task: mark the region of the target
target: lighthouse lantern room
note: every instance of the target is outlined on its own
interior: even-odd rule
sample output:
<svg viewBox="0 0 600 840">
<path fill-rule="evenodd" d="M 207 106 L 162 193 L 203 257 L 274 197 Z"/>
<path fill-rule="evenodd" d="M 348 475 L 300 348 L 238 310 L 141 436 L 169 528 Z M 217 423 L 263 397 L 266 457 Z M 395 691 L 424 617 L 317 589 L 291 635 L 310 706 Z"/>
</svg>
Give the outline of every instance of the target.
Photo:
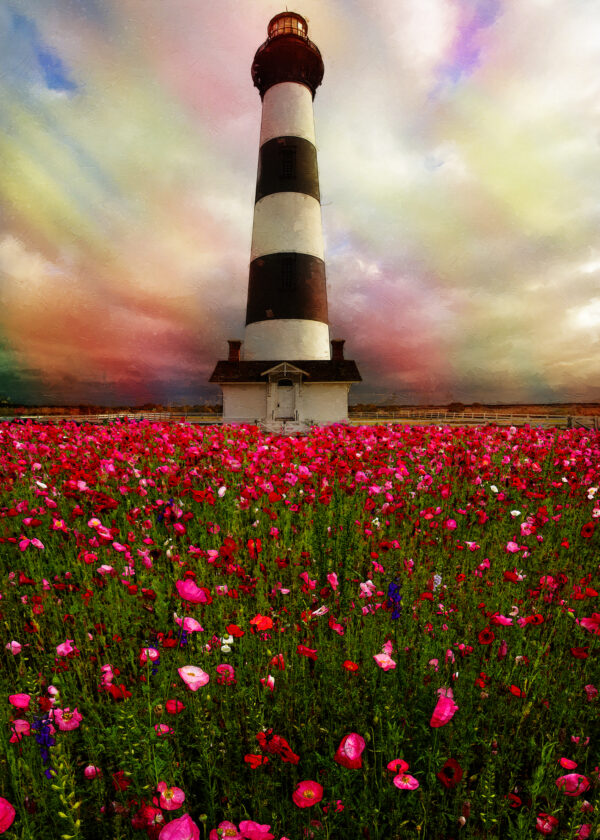
<svg viewBox="0 0 600 840">
<path fill-rule="evenodd" d="M 306 20 L 295 12 L 283 12 L 269 22 L 267 39 L 257 50 L 252 67 L 252 77 L 263 101 L 244 340 L 230 340 L 228 360 L 218 362 L 209 381 L 220 384 L 223 394 L 223 422 L 261 422 L 273 427 L 291 423 L 297 426 L 348 421 L 348 393 L 352 383 L 361 381 L 355 362 L 344 359 L 343 340 L 330 341 L 320 199 L 312 101 L 324 74 L 323 62 L 318 48 L 308 38 Z"/>
</svg>

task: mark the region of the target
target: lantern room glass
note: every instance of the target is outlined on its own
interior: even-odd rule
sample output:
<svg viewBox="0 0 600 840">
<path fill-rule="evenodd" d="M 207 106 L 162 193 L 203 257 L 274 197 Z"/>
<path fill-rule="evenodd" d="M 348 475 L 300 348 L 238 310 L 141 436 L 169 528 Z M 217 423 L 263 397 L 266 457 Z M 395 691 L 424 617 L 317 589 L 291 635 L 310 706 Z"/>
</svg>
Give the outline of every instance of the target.
<svg viewBox="0 0 600 840">
<path fill-rule="evenodd" d="M 291 13 L 285 13 L 274 18 L 270 23 L 268 29 L 268 37 L 271 38 L 286 34 L 290 34 L 302 37 L 306 37 L 307 29 L 306 21 L 298 15 Z"/>
</svg>

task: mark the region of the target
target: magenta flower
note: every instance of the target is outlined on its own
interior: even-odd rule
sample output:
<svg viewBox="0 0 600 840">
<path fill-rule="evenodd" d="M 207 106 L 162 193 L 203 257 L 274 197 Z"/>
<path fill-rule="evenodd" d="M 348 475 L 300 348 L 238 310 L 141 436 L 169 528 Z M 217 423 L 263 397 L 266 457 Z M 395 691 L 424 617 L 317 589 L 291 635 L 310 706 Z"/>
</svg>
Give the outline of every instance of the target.
<svg viewBox="0 0 600 840">
<path fill-rule="evenodd" d="M 402 773 L 409 768 L 409 764 L 401 759 L 394 759 L 387 764 L 387 769 L 393 772 L 398 773 Z"/>
<path fill-rule="evenodd" d="M 236 683 L 234 667 L 228 664 L 221 664 L 216 667 L 217 677 L 217 683 L 221 685 L 230 685 Z"/>
<path fill-rule="evenodd" d="M 270 825 L 263 825 L 251 820 L 242 820 L 239 825 L 239 830 L 242 836 L 247 840 L 274 840 L 274 835 L 270 831 Z"/>
<path fill-rule="evenodd" d="M 17 719 L 12 722 L 11 729 L 13 733 L 10 738 L 10 743 L 15 743 L 21 740 L 25 736 L 29 736 L 31 732 L 30 724 L 27 720 L 21 719 Z"/>
<path fill-rule="evenodd" d="M 27 711 L 29 709 L 30 699 L 30 695 L 22 693 L 8 696 L 9 701 L 14 707 L 18 709 Z"/>
<path fill-rule="evenodd" d="M 140 665 L 146 664 L 146 662 L 155 663 L 160 657 L 160 652 L 155 648 L 151 647 L 147 647 L 141 649 L 140 656 Z"/>
<path fill-rule="evenodd" d="M 396 663 L 388 654 L 384 653 L 378 654 L 373 656 L 373 657 L 378 666 L 385 671 L 388 671 L 396 668 Z"/>
<path fill-rule="evenodd" d="M 365 747 L 365 740 L 358 733 L 350 733 L 343 738 L 334 757 L 335 761 L 342 766 L 352 769 L 359 769 L 362 765 L 361 755 Z"/>
<path fill-rule="evenodd" d="M 203 628 L 197 620 L 191 617 L 187 616 L 180 618 L 175 612 L 173 616 L 175 621 L 178 625 L 183 627 L 186 632 L 202 632 Z"/>
<path fill-rule="evenodd" d="M 210 678 L 208 674 L 204 672 L 201 668 L 194 666 L 188 665 L 178 669 L 178 672 L 182 679 L 190 690 L 195 691 L 208 683 Z"/>
<path fill-rule="evenodd" d="M 411 775 L 404 772 L 394 776 L 393 783 L 397 788 L 405 790 L 414 790 L 419 787 L 419 783 L 417 779 Z"/>
<path fill-rule="evenodd" d="M 558 778 L 556 781 L 556 786 L 566 795 L 575 797 L 588 790 L 590 786 L 589 780 L 581 774 L 571 773 Z"/>
<path fill-rule="evenodd" d="M 162 781 L 157 784 L 157 790 L 160 795 L 158 801 L 159 806 L 164 810 L 172 811 L 180 808 L 185 800 L 185 794 L 180 788 L 167 786 L 166 782 Z"/>
<path fill-rule="evenodd" d="M 200 840 L 200 833 L 198 827 L 188 814 L 184 815 L 169 822 L 162 828 L 158 836 L 160 840 Z"/>
<path fill-rule="evenodd" d="M 219 825 L 217 829 L 212 829 L 209 835 L 209 840 L 235 840 L 243 840 L 242 836 L 235 825 L 229 821 L 222 821 Z M 159 840 L 163 840 L 161 837 Z"/>
<path fill-rule="evenodd" d="M 16 812 L 13 806 L 4 798 L 0 796 L 0 834 L 5 833 L 10 827 L 14 821 Z"/>
<path fill-rule="evenodd" d="M 301 808 L 311 807 L 321 801 L 323 797 L 323 788 L 319 783 L 309 780 L 305 780 L 298 784 L 292 796 L 294 803 Z"/>
<path fill-rule="evenodd" d="M 542 812 L 543 813 L 538 814 L 536 820 L 536 830 L 543 834 L 548 835 L 554 832 L 555 829 L 558 825 L 558 820 L 552 816 Z"/>
<path fill-rule="evenodd" d="M 90 765 L 86 766 L 84 770 L 84 777 L 89 780 L 91 780 L 102 776 L 102 772 L 100 768 L 96 766 L 90 764 Z"/>
<path fill-rule="evenodd" d="M 22 649 L 22 645 L 14 640 L 5 645 L 5 648 L 10 651 L 13 656 L 20 653 Z"/>
<path fill-rule="evenodd" d="M 269 675 L 265 678 L 261 678 L 260 681 L 263 687 L 268 688 L 271 693 L 273 693 L 275 685 L 275 678 L 271 675 Z"/>
<path fill-rule="evenodd" d="M 430 726 L 435 728 L 440 727 L 448 723 L 453 717 L 459 707 L 454 702 L 452 698 L 452 689 L 442 688 L 438 690 L 440 695 L 430 721 Z"/>
<path fill-rule="evenodd" d="M 176 581 L 176 587 L 179 594 L 182 599 L 194 604 L 205 603 L 209 602 L 205 591 L 201 588 L 191 579 L 187 578 L 187 579 Z"/>
<path fill-rule="evenodd" d="M 72 653 L 79 653 L 78 649 L 74 645 L 74 639 L 67 639 L 66 641 L 60 644 L 56 648 L 56 652 L 58 656 L 65 657 Z"/>
<path fill-rule="evenodd" d="M 72 711 L 68 708 L 63 709 L 55 708 L 52 711 L 52 719 L 58 726 L 61 731 L 69 731 L 78 728 L 83 718 L 76 708 Z"/>
</svg>

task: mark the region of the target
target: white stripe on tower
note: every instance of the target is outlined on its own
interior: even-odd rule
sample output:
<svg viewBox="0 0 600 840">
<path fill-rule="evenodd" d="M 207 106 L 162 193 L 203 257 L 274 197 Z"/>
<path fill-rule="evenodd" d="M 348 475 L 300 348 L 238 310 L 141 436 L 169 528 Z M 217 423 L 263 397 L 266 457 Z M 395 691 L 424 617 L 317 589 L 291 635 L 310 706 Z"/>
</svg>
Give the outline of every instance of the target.
<svg viewBox="0 0 600 840">
<path fill-rule="evenodd" d="M 284 82 L 275 85 L 266 91 L 263 101 L 260 141 L 260 146 L 271 139 L 288 135 L 303 138 L 315 144 L 314 122 L 311 91 L 304 85 L 292 82 Z"/>
<path fill-rule="evenodd" d="M 312 103 L 315 90 L 322 80 L 323 66 L 319 51 L 308 39 L 306 21 L 299 15 L 287 12 L 276 16 L 269 24 L 267 41 L 257 51 L 252 70 L 253 78 L 263 100 L 258 170 L 243 358 L 247 360 L 330 360 L 330 349 L 320 201 Z"/>
</svg>

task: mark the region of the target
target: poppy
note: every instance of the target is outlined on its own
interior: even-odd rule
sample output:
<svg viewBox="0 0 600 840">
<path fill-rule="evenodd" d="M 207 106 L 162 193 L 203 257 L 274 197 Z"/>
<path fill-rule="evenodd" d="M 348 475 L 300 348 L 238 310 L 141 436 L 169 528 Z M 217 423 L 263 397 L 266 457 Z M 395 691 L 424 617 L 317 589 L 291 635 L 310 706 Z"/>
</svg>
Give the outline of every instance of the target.
<svg viewBox="0 0 600 840">
<path fill-rule="evenodd" d="M 244 757 L 244 761 L 249 764 L 252 769 L 255 769 L 262 764 L 266 764 L 269 760 L 268 756 L 265 756 L 253 754 L 246 754 Z"/>
<path fill-rule="evenodd" d="M 595 528 L 595 524 L 592 522 L 586 522 L 582 527 L 580 532 L 581 536 L 585 539 L 589 539 L 593 536 Z"/>
<path fill-rule="evenodd" d="M 445 763 L 441 769 L 436 775 L 439 780 L 447 790 L 456 787 L 461 780 L 463 775 L 462 769 L 457 761 L 453 758 L 449 758 Z"/>
<path fill-rule="evenodd" d="M 495 634 L 488 626 L 479 632 L 478 637 L 479 643 L 483 645 L 489 645 L 495 638 Z"/>
</svg>

